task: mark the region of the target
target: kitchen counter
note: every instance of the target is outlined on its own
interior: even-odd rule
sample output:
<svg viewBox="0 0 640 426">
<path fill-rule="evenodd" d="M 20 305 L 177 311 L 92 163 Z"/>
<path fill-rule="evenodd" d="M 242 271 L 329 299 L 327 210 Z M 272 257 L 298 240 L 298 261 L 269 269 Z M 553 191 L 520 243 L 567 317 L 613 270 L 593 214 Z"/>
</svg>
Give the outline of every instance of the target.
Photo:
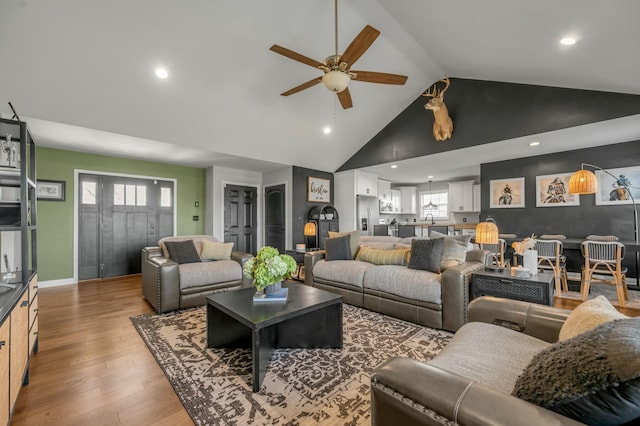
<svg viewBox="0 0 640 426">
<path fill-rule="evenodd" d="M 426 222 L 408 222 L 406 223 L 402 222 L 398 225 L 406 225 L 421 226 L 427 228 L 430 226 L 452 226 L 456 229 L 475 229 L 478 223 L 459 223 L 441 222 L 437 222 L 433 224 Z"/>
</svg>

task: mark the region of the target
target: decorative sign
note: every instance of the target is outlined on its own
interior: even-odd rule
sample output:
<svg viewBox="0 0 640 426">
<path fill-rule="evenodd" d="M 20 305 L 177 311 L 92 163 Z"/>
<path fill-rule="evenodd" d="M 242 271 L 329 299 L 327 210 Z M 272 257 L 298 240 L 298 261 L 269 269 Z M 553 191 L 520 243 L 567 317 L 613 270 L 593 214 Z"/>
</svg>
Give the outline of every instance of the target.
<svg viewBox="0 0 640 426">
<path fill-rule="evenodd" d="M 308 176 L 307 201 L 311 202 L 330 203 L 330 181 L 331 180 Z"/>
</svg>

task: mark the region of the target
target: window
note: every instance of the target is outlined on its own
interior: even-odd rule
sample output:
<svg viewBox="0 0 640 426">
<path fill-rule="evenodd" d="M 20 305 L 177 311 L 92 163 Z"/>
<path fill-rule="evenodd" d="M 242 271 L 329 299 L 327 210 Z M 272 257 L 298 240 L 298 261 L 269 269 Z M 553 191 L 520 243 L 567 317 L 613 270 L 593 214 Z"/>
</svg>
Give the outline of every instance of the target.
<svg viewBox="0 0 640 426">
<path fill-rule="evenodd" d="M 93 182 L 84 181 L 82 184 L 82 204 L 87 204 L 96 205 L 96 191 L 97 183 Z"/>
<path fill-rule="evenodd" d="M 448 191 L 436 191 L 432 192 L 420 192 L 420 204 L 423 219 L 428 214 L 432 214 L 435 219 L 449 219 L 448 204 Z M 437 206 L 437 209 L 429 209 L 425 206 L 431 202 Z"/>
<path fill-rule="evenodd" d="M 160 206 L 163 207 L 170 207 L 172 206 L 171 197 L 172 199 L 171 192 L 171 188 L 167 187 L 161 187 L 161 195 Z"/>
<path fill-rule="evenodd" d="M 146 206 L 146 186 L 142 185 L 134 185 L 114 184 L 114 205 L 141 206 Z"/>
</svg>

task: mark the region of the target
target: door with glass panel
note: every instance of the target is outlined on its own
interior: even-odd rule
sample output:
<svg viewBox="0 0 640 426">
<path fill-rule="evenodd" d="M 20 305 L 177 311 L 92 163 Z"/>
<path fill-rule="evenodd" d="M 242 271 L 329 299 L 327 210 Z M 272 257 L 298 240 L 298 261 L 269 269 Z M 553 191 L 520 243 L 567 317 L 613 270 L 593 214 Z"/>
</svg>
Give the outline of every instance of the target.
<svg viewBox="0 0 640 426">
<path fill-rule="evenodd" d="M 79 178 L 79 280 L 118 276 L 139 273 L 141 265 L 141 248 L 156 245 L 159 239 L 173 234 L 173 182 L 115 176 L 108 176 L 81 174 Z"/>
</svg>

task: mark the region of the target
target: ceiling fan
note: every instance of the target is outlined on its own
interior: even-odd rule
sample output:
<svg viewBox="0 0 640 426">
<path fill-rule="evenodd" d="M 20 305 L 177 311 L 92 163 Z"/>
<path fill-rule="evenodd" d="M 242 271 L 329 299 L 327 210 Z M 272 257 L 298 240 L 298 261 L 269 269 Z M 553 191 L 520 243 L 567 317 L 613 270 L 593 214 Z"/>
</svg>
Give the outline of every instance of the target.
<svg viewBox="0 0 640 426">
<path fill-rule="evenodd" d="M 341 104 L 344 109 L 350 109 L 353 105 L 348 85 L 351 80 L 373 83 L 404 85 L 408 76 L 377 72 L 351 70 L 352 65 L 358 60 L 373 43 L 380 34 L 378 30 L 368 25 L 359 33 L 347 48 L 341 56 L 338 52 L 338 19 L 337 0 L 335 0 L 335 54 L 328 57 L 322 62 L 317 61 L 301 54 L 275 44 L 269 50 L 323 71 L 323 75 L 302 84 L 282 93 L 281 96 L 288 96 L 313 86 L 321 82 L 331 91 L 336 93 Z"/>
</svg>

